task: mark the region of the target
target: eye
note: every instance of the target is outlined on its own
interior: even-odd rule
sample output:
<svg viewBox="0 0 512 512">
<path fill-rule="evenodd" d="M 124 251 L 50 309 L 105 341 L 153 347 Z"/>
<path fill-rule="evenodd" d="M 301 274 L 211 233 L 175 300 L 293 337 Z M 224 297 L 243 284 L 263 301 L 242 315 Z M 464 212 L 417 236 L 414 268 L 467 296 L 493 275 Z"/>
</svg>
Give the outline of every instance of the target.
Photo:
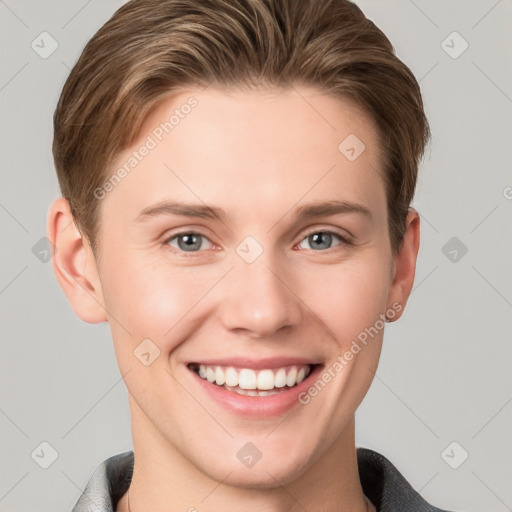
<svg viewBox="0 0 512 512">
<path fill-rule="evenodd" d="M 167 239 L 164 243 L 184 252 L 196 252 L 202 249 L 205 249 L 204 245 L 206 240 L 209 244 L 214 245 L 205 236 L 198 233 L 192 232 L 184 232 L 182 233 L 178 233 Z"/>
<path fill-rule="evenodd" d="M 322 231 L 316 231 L 311 233 L 305 237 L 299 245 L 299 247 L 304 248 L 308 248 L 301 245 L 305 242 L 309 243 L 311 248 L 314 250 L 321 250 L 333 248 L 333 240 L 337 238 L 339 242 L 336 244 L 334 246 L 342 244 L 349 245 L 351 244 L 346 238 L 339 234 L 328 230 Z"/>
</svg>

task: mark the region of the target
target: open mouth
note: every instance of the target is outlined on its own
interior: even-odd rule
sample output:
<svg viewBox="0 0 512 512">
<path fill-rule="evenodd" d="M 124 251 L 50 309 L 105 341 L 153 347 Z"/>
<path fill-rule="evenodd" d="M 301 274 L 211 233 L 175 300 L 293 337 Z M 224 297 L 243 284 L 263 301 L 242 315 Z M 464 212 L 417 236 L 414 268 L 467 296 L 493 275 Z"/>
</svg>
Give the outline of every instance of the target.
<svg viewBox="0 0 512 512">
<path fill-rule="evenodd" d="M 293 388 L 306 379 L 317 365 L 313 364 L 293 365 L 278 368 L 266 369 L 237 368 L 233 367 L 207 365 L 196 363 L 190 363 L 187 367 L 201 378 L 224 389 L 244 396 L 259 397 L 274 395 Z"/>
</svg>

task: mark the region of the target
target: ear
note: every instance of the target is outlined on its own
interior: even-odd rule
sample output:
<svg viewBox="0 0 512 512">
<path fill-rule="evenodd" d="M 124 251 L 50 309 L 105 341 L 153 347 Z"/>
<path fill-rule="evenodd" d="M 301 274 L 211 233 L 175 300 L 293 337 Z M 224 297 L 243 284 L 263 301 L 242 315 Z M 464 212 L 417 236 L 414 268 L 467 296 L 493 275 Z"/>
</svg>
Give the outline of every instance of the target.
<svg viewBox="0 0 512 512">
<path fill-rule="evenodd" d="M 396 312 L 391 321 L 397 320 L 402 314 L 412 289 L 414 281 L 417 257 L 419 249 L 420 239 L 420 218 L 418 212 L 410 207 L 406 220 L 406 228 L 403 241 L 395 257 L 393 268 L 393 279 L 388 296 L 387 308 Z M 400 308 L 396 307 L 399 303 Z"/>
<path fill-rule="evenodd" d="M 68 201 L 64 197 L 60 197 L 51 204 L 48 215 L 47 224 L 47 236 L 53 245 L 52 265 L 59 284 L 67 297 L 75 314 L 84 321 L 90 323 L 98 323 L 107 321 L 101 285 L 96 261 L 88 240 L 82 237 L 74 222 Z"/>
</svg>

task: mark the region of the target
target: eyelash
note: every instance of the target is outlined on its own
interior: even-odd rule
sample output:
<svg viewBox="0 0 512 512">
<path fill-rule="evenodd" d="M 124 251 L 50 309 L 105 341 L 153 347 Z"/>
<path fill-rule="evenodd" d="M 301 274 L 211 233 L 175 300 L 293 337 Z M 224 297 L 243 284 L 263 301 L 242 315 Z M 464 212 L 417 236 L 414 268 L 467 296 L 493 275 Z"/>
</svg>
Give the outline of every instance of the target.
<svg viewBox="0 0 512 512">
<path fill-rule="evenodd" d="M 342 235 L 338 232 L 326 229 L 316 229 L 305 234 L 300 241 L 299 244 L 312 235 L 322 233 L 332 235 L 337 238 L 341 242 L 337 245 L 329 248 L 328 249 L 315 251 L 314 249 L 309 249 L 316 252 L 329 252 L 339 246 L 344 245 L 346 248 L 354 245 L 353 241 L 348 237 Z M 186 257 L 192 257 L 204 251 L 203 250 L 193 251 L 184 251 L 170 246 L 169 242 L 184 235 L 193 235 L 202 237 L 212 243 L 206 235 L 195 231 L 183 231 L 174 234 L 163 241 L 163 245 L 169 247 L 171 251 L 183 255 Z"/>
</svg>

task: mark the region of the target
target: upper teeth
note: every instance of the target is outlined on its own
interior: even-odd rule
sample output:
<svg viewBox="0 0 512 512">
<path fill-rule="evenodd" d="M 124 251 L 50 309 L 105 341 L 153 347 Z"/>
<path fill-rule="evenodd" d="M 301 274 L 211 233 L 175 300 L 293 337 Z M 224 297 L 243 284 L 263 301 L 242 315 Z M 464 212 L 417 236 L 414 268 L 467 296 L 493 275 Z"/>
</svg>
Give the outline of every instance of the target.
<svg viewBox="0 0 512 512">
<path fill-rule="evenodd" d="M 311 365 L 292 366 L 284 367 L 277 369 L 264 369 L 257 372 L 255 370 L 246 368 L 238 369 L 232 367 L 210 366 L 201 364 L 199 367 L 199 376 L 202 378 L 221 386 L 225 385 L 233 387 L 238 386 L 242 389 L 257 390 L 269 390 L 286 386 L 292 387 L 301 382 L 308 376 L 311 370 Z"/>
</svg>

